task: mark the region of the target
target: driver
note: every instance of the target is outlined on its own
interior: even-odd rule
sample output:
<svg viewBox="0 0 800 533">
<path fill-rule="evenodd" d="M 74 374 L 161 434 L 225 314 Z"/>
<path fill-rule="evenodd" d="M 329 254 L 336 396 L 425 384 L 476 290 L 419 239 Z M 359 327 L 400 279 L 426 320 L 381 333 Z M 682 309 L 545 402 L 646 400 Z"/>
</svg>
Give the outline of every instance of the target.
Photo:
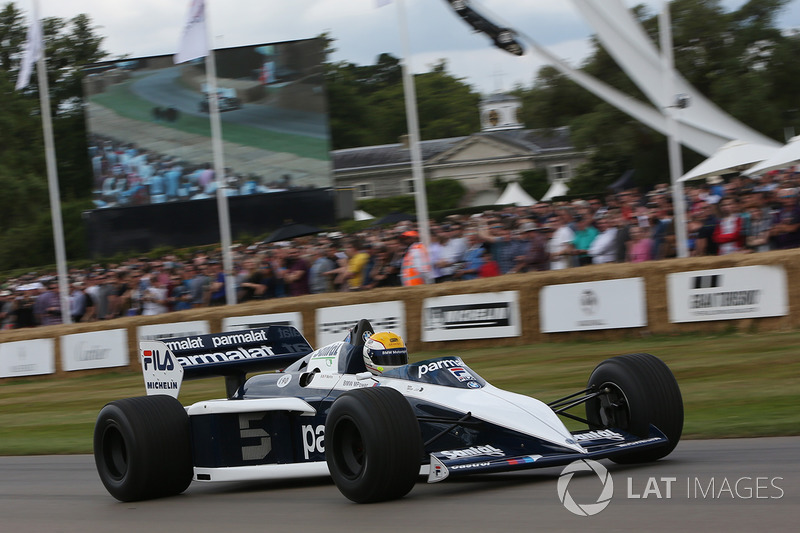
<svg viewBox="0 0 800 533">
<path fill-rule="evenodd" d="M 368 370 L 376 375 L 380 375 L 386 371 L 408 364 L 408 352 L 403 340 L 399 335 L 393 332 L 385 331 L 373 333 L 365 342 L 363 350 L 363 356 L 365 364 Z"/>
</svg>

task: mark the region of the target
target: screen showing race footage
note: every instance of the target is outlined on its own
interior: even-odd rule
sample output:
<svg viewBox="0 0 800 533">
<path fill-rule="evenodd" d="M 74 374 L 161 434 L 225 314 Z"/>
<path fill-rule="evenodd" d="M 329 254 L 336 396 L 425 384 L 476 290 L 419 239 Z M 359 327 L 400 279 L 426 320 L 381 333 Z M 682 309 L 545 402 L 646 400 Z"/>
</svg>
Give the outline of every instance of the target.
<svg viewBox="0 0 800 533">
<path fill-rule="evenodd" d="M 320 39 L 304 40 L 215 50 L 217 97 L 222 133 L 225 172 L 223 181 L 217 179 L 212 151 L 209 87 L 204 58 L 178 65 L 173 64 L 173 55 L 111 61 L 87 67 L 84 86 L 89 137 L 89 153 L 93 169 L 93 195 L 96 208 L 124 207 L 217 197 L 217 187 L 224 184 L 226 196 L 246 195 L 332 186 L 328 119 L 323 67 L 325 43 Z"/>
</svg>

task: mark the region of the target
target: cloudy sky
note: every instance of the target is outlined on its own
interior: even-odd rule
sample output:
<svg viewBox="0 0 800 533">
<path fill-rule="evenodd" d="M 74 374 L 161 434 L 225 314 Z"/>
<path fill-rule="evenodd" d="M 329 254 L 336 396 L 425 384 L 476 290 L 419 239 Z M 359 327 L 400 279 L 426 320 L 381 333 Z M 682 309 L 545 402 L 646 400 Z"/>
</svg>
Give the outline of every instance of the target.
<svg viewBox="0 0 800 533">
<path fill-rule="evenodd" d="M 206 0 L 215 48 L 308 38 L 327 32 L 336 40 L 334 60 L 343 60 L 363 65 L 372 64 L 380 53 L 387 52 L 399 57 L 403 53 L 397 3 L 376 9 L 376 0 Z M 443 0 L 403 0 L 407 16 L 411 55 L 408 62 L 415 72 L 426 71 L 429 66 L 445 58 L 449 71 L 484 93 L 509 89 L 516 84 L 530 85 L 543 61 L 530 53 L 518 58 L 493 47 L 484 35 L 472 33 Z M 125 55 L 135 57 L 175 53 L 190 0 L 39 0 L 41 16 L 71 17 L 80 13 L 88 14 L 105 40 L 105 49 L 115 57 Z M 531 37 L 558 56 L 577 66 L 589 51 L 588 38 L 593 32 L 570 2 L 547 0 L 473 0 L 473 5 Z M 780 25 L 786 28 L 800 27 L 800 0 L 792 0 L 782 14 Z M 661 10 L 663 0 L 626 0 L 627 5 L 646 3 L 654 14 Z M 33 0 L 14 0 L 14 4 L 27 13 L 31 13 Z M 723 0 L 724 5 L 735 8 L 744 0 Z"/>
</svg>

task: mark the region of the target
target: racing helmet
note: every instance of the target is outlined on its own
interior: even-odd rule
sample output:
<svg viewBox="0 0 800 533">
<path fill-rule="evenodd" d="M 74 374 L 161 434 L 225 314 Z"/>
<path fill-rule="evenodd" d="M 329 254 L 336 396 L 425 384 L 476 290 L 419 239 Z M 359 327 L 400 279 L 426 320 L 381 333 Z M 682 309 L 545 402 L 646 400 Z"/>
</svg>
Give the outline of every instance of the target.
<svg viewBox="0 0 800 533">
<path fill-rule="evenodd" d="M 403 340 L 399 335 L 393 332 L 384 331 L 374 333 L 366 339 L 363 350 L 363 356 L 365 364 L 368 370 L 374 374 L 379 375 L 388 370 L 408 364 L 408 352 Z"/>
</svg>

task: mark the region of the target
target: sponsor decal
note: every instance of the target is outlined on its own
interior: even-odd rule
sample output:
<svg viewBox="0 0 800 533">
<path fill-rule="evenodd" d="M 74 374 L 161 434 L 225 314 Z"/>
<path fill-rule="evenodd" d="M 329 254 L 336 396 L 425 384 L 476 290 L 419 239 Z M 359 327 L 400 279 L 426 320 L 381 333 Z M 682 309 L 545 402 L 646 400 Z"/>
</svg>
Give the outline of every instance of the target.
<svg viewBox="0 0 800 533">
<path fill-rule="evenodd" d="M 657 437 L 653 437 L 646 439 L 640 440 L 624 443 L 618 444 L 615 446 L 619 448 L 632 446 L 646 443 L 650 442 L 654 442 L 662 440 L 661 438 Z"/>
<path fill-rule="evenodd" d="M 194 355 L 177 357 L 178 362 L 184 367 L 188 367 L 216 363 L 264 358 L 275 355 L 271 348 L 267 345 L 263 345 L 258 347 L 246 348 L 241 347 L 222 352 L 216 352 Z"/>
<path fill-rule="evenodd" d="M 667 285 L 669 301 L 669 314 L 671 322 L 685 322 L 779 316 L 788 314 L 787 280 L 784 267 L 761 265 L 669 274 L 667 278 Z"/>
<path fill-rule="evenodd" d="M 510 304 L 505 302 L 434 307 L 428 309 L 428 319 L 426 329 L 461 329 L 495 327 L 504 327 L 510 325 Z"/>
<path fill-rule="evenodd" d="M 566 466 L 560 476 L 557 485 L 557 492 L 560 501 L 568 511 L 579 516 L 593 516 L 604 510 L 609 504 L 613 495 L 613 480 L 604 466 L 598 462 L 588 459 L 581 459 L 573 462 Z M 575 501 L 569 491 L 569 485 L 576 472 L 593 472 L 600 480 L 602 484 L 602 490 L 594 503 L 580 504 Z"/>
<path fill-rule="evenodd" d="M 484 445 L 480 446 L 474 446 L 466 449 L 454 450 L 448 450 L 437 452 L 446 456 L 447 460 L 452 460 L 460 458 L 485 456 L 498 457 L 505 457 L 506 454 L 501 450 L 491 445 Z"/>
<path fill-rule="evenodd" d="M 311 453 L 324 453 L 325 451 L 324 441 L 325 425 L 319 425 L 315 426 L 311 425 L 303 425 L 301 428 L 303 447 L 304 457 L 307 461 Z"/>
<path fill-rule="evenodd" d="M 452 367 L 448 368 L 449 372 L 453 374 L 459 382 L 474 381 L 474 377 L 463 367 Z"/>
<path fill-rule="evenodd" d="M 594 430 L 588 432 L 573 434 L 574 441 L 581 442 L 581 441 L 605 439 L 616 440 L 624 440 L 624 436 L 611 430 Z"/>
<path fill-rule="evenodd" d="M 452 359 L 446 359 L 438 361 L 434 361 L 425 365 L 418 366 L 418 378 L 420 378 L 424 375 L 430 372 L 445 368 L 456 367 L 463 365 L 463 361 L 458 358 Z"/>
<path fill-rule="evenodd" d="M 145 384 L 147 390 L 178 390 L 178 382 L 174 380 L 170 380 L 168 381 L 146 381 Z"/>
<path fill-rule="evenodd" d="M 290 382 L 292 378 L 291 374 L 287 374 L 280 377 L 277 382 L 277 387 L 282 388 L 287 386 Z"/>
<path fill-rule="evenodd" d="M 489 462 L 482 462 L 478 463 L 473 463 L 458 465 L 454 465 L 450 467 L 450 470 L 465 470 L 490 466 L 492 464 Z"/>
<path fill-rule="evenodd" d="M 203 341 L 203 338 L 198 336 L 199 337 L 182 339 L 174 341 L 166 341 L 165 343 L 170 350 L 177 351 L 184 350 L 205 348 L 205 345 Z"/>
<path fill-rule="evenodd" d="M 530 456 L 519 457 L 507 460 L 506 463 L 512 465 L 530 464 L 535 462 L 543 456 L 539 455 L 528 455 Z"/>
<path fill-rule="evenodd" d="M 431 454 L 430 457 L 430 469 L 428 479 L 428 483 L 433 483 L 441 481 L 445 479 L 449 476 L 449 472 L 446 466 L 437 458 Z"/>
<path fill-rule="evenodd" d="M 355 380 L 345 379 L 342 383 L 342 387 L 346 389 L 359 388 L 366 388 L 371 387 L 375 385 L 373 382 L 365 380 Z"/>
<path fill-rule="evenodd" d="M 475 381 L 469 381 L 467 384 L 468 387 L 475 389 L 481 388 L 481 384 Z"/>
<path fill-rule="evenodd" d="M 176 367 L 173 359 L 168 351 L 162 353 L 157 350 L 143 350 L 142 354 L 143 364 L 143 369 L 146 371 L 150 370 L 169 371 L 173 370 Z"/>
</svg>

